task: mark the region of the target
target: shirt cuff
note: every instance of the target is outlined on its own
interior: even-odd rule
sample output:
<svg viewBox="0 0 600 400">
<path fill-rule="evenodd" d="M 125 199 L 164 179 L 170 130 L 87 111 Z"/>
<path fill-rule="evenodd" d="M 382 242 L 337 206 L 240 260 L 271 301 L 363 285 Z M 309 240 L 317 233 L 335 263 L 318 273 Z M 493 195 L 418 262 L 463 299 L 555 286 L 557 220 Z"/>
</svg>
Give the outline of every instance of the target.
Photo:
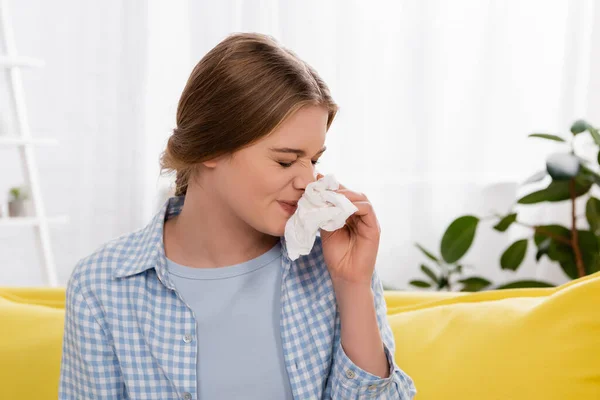
<svg viewBox="0 0 600 400">
<path fill-rule="evenodd" d="M 363 398 L 361 395 L 368 397 L 381 398 L 406 399 L 412 399 L 416 393 L 412 379 L 400 369 L 394 362 L 394 358 L 389 349 L 384 342 L 384 350 L 389 368 L 389 376 L 386 378 L 379 377 L 364 370 L 357 366 L 346 354 L 341 344 L 338 347 L 336 356 L 337 361 L 334 365 L 334 373 L 338 378 L 341 385 L 347 390 L 358 395 L 358 398 Z M 385 394 L 393 394 L 393 397 L 379 397 Z"/>
</svg>

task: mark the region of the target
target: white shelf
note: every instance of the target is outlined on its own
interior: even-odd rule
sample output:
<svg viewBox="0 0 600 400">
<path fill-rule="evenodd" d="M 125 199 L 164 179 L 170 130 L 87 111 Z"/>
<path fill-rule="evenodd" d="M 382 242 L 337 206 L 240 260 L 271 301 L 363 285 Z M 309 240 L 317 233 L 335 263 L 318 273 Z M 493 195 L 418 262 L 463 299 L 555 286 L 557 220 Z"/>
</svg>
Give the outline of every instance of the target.
<svg viewBox="0 0 600 400">
<path fill-rule="evenodd" d="M 11 56 L 0 56 L 0 67 L 8 68 L 19 67 L 43 67 L 45 64 L 43 60 L 41 60 L 29 57 Z"/>
<path fill-rule="evenodd" d="M 31 226 L 38 226 L 40 223 L 40 218 L 34 217 L 0 217 L 0 227 Z M 48 223 L 55 224 L 63 224 L 68 223 L 68 216 L 57 216 L 53 217 L 47 217 L 46 219 Z"/>
<path fill-rule="evenodd" d="M 18 137 L 4 136 L 0 136 L 0 147 L 11 146 L 53 146 L 59 143 L 57 139 L 47 138 L 49 139 L 25 139 Z"/>
<path fill-rule="evenodd" d="M 58 277 L 50 240 L 49 223 L 67 223 L 68 219 L 63 216 L 52 217 L 45 215 L 41 190 L 40 177 L 34 151 L 29 146 L 53 144 L 57 141 L 46 139 L 34 139 L 31 134 L 27 118 L 27 113 L 24 88 L 22 80 L 21 68 L 34 67 L 44 67 L 45 61 L 35 58 L 18 56 L 7 0 L 0 0 L 0 48 L 5 54 L 0 54 L 0 70 L 5 69 L 7 73 L 8 85 L 9 110 L 13 110 L 14 118 L 19 124 L 19 137 L 0 136 L 0 146 L 18 146 L 24 172 L 25 172 L 24 181 L 31 191 L 34 204 L 34 209 L 39 215 L 34 215 L 30 217 L 11 217 L 4 215 L 0 220 L 0 228 L 4 227 L 29 226 L 37 230 L 36 241 L 43 258 L 42 270 L 46 283 L 53 287 L 58 287 Z"/>
</svg>

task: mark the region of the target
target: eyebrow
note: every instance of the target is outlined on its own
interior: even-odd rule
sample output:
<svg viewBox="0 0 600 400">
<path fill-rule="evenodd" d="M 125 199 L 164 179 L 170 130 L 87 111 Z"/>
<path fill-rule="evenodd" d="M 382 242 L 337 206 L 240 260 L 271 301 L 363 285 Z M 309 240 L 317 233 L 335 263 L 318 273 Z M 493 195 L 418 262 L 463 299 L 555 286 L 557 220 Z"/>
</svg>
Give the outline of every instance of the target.
<svg viewBox="0 0 600 400">
<path fill-rule="evenodd" d="M 307 153 L 303 150 L 284 147 L 285 148 L 270 148 L 271 151 L 279 152 L 284 153 L 289 153 L 296 154 L 300 156 L 303 156 Z M 314 155 L 319 155 L 323 153 L 327 148 L 326 146 L 319 151 Z"/>
</svg>

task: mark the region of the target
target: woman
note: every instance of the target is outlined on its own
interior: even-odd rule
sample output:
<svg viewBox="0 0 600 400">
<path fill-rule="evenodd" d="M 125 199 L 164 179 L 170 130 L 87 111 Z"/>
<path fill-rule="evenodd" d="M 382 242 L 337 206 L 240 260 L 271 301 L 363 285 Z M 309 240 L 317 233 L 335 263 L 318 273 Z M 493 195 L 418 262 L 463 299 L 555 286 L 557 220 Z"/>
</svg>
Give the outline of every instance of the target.
<svg viewBox="0 0 600 400">
<path fill-rule="evenodd" d="M 231 35 L 216 46 L 196 65 L 182 94 L 177 111 L 177 125 L 161 158 L 162 169 L 176 172 L 176 192 L 145 228 L 112 240 L 78 263 L 68 282 L 66 316 L 60 386 L 60 399 L 319 399 L 353 399 L 357 398 L 410 399 L 415 393 L 413 382 L 394 362 L 394 338 L 386 319 L 386 309 L 381 284 L 374 269 L 380 234 L 379 224 L 366 196 L 343 187 L 338 190 L 359 208 L 342 229 L 332 232 L 322 231 L 310 254 L 291 262 L 283 239 L 285 226 L 306 186 L 322 176 L 314 168 L 325 148 L 325 136 L 338 110 L 325 84 L 313 69 L 270 36 L 248 33 Z"/>
</svg>

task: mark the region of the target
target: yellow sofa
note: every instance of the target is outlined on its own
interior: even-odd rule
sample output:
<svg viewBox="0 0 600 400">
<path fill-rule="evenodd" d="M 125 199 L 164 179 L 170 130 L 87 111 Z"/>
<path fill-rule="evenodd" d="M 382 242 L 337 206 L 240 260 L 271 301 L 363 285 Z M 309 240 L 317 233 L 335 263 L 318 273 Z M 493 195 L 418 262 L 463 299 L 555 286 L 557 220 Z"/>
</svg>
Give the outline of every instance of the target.
<svg viewBox="0 0 600 400">
<path fill-rule="evenodd" d="M 385 293 L 389 321 L 395 334 L 397 363 L 415 380 L 418 400 L 441 399 L 556 400 L 561 399 L 600 400 L 600 272 L 555 288 L 506 290 L 475 293 L 450 293 L 389 291 Z M 64 288 L 0 288 L 0 395 L 0 399 L 57 399 L 64 315 Z"/>
</svg>

